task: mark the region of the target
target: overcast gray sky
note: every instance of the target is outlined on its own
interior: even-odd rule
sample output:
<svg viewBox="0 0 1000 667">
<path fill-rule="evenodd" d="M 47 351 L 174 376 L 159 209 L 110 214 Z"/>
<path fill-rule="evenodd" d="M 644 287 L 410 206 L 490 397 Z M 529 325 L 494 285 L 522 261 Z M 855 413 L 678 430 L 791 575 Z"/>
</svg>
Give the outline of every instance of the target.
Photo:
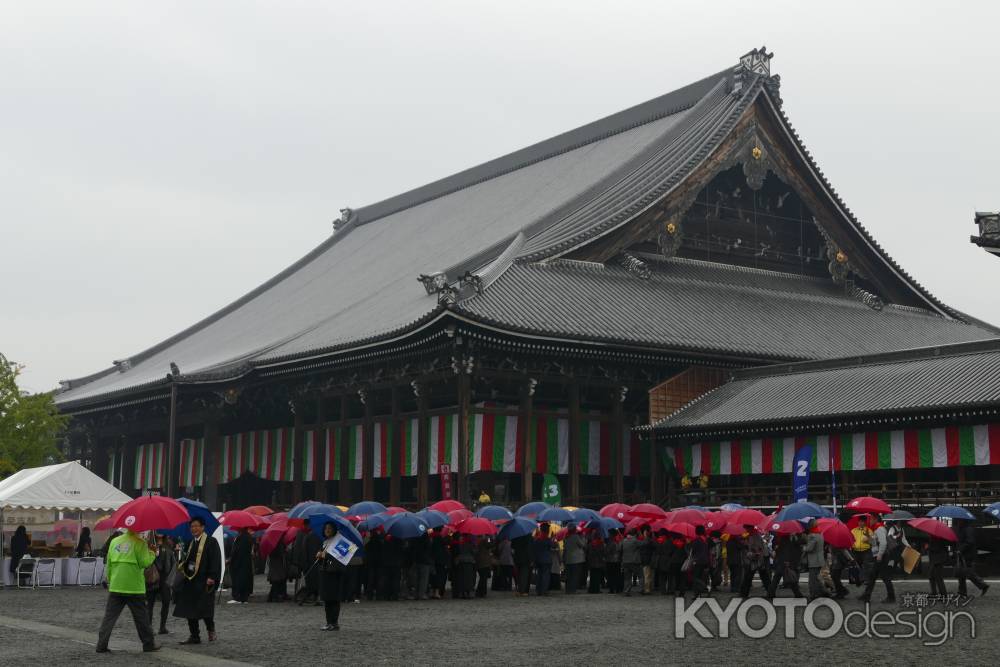
<svg viewBox="0 0 1000 667">
<path fill-rule="evenodd" d="M 785 109 L 821 167 L 860 220 L 902 266 L 947 304 L 1000 325 L 1000 261 L 968 243 L 974 210 L 1000 209 L 1000 151 L 997 31 L 1000 26 L 1000 3 L 835 2 L 446 2 L 3 2 L 0 15 L 0 352 L 27 365 L 23 385 L 35 391 L 53 388 L 59 379 L 89 374 L 179 331 L 267 279 L 326 238 L 339 208 L 371 203 L 669 91 L 736 63 L 739 55 L 763 43 L 776 54 L 771 69 L 781 74 Z"/>
</svg>

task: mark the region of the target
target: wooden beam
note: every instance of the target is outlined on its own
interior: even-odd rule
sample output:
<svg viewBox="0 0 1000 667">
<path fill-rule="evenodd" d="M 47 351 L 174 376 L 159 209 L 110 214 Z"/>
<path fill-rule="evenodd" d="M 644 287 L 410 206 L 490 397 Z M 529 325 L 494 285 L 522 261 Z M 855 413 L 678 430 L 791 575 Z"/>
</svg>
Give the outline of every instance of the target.
<svg viewBox="0 0 1000 667">
<path fill-rule="evenodd" d="M 419 446 L 417 454 L 418 461 L 417 468 L 417 499 L 419 507 L 425 507 L 428 503 L 429 493 L 428 489 L 430 437 L 429 429 L 428 402 L 427 398 L 423 393 L 423 387 L 420 387 L 420 393 L 417 397 L 418 409 L 418 438 Z"/>
<path fill-rule="evenodd" d="M 522 384 L 520 407 L 518 418 L 521 425 L 519 436 L 520 440 L 519 445 L 523 454 L 522 467 L 522 499 L 524 503 L 531 502 L 533 494 L 533 485 L 534 461 L 531 444 L 534 437 L 533 421 L 533 403 L 534 379 L 529 379 Z"/>
<path fill-rule="evenodd" d="M 569 411 L 569 449 L 568 453 L 569 475 L 569 504 L 575 505 L 579 504 L 580 492 L 580 459 L 579 455 L 580 447 L 580 390 L 578 382 L 572 382 L 568 387 Z"/>
</svg>

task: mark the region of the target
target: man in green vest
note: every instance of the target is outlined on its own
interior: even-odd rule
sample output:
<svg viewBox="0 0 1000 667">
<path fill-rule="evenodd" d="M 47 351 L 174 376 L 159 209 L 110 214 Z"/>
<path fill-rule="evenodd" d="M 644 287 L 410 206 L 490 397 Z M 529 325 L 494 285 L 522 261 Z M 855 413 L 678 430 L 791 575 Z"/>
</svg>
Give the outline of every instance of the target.
<svg viewBox="0 0 1000 667">
<path fill-rule="evenodd" d="M 96 649 L 98 653 L 110 652 L 108 645 L 111 633 L 123 609 L 128 606 L 145 652 L 157 651 L 162 647 L 155 642 L 153 629 L 145 606 L 146 584 L 144 572 L 154 561 L 155 555 L 138 535 L 127 529 L 125 532 L 111 541 L 107 553 L 107 574 L 109 594 L 104 618 L 101 624 Z"/>
</svg>

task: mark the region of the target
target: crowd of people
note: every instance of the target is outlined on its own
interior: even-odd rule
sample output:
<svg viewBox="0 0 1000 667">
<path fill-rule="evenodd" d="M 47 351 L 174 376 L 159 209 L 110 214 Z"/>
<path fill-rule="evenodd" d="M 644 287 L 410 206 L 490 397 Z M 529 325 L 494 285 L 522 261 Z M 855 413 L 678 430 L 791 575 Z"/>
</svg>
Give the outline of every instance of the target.
<svg viewBox="0 0 1000 667">
<path fill-rule="evenodd" d="M 591 594 L 709 596 L 722 591 L 749 598 L 758 582 L 763 595 L 772 600 L 783 588 L 796 597 L 847 597 L 844 579 L 862 589 L 858 599 L 868 602 L 879 579 L 885 584 L 885 603 L 895 601 L 893 579 L 901 574 L 903 549 L 912 548 L 899 522 L 882 521 L 878 514 L 860 516 L 851 532 L 852 546 L 838 549 L 827 543 L 815 519 L 804 519 L 802 533 L 774 534 L 747 523 L 742 532 L 711 530 L 702 524 L 683 532 L 646 524 L 607 530 L 581 522 L 563 525 L 540 521 L 533 532 L 509 539 L 464 534 L 446 525 L 406 540 L 395 537 L 379 525 L 361 532 L 363 544 L 346 563 L 333 557 L 330 548 L 339 528 L 331 522 L 312 528 L 307 519 L 288 546 L 281 543 L 263 559 L 259 554 L 259 535 L 246 528 L 227 541 L 224 551 L 205 533 L 202 519 L 190 521 L 191 541 L 177 544 L 161 534 L 152 545 L 129 530 L 109 541 L 106 552 L 109 598 L 98 641 L 98 652 L 107 650 L 111 629 L 124 607 L 130 609 L 145 650 L 157 650 L 151 625 L 159 604 L 159 634 L 166 634 L 169 605 L 174 602 L 173 616 L 188 620 L 188 636 L 181 644 L 200 644 L 200 624 L 204 623 L 210 642 L 216 639 L 214 612 L 224 559 L 231 597 L 228 604 L 246 604 L 251 599 L 255 574 L 265 573 L 270 587 L 265 601 L 323 605 L 326 613 L 322 630 L 337 630 L 343 602 L 486 598 L 490 593 L 507 592 L 519 597 L 561 590 L 568 595 L 584 592 Z M 933 537 L 920 546 L 928 555 L 931 594 L 945 594 L 944 566 L 953 565 L 960 595 L 967 595 L 967 579 L 985 594 L 989 586 L 972 570 L 976 549 L 974 533 L 968 522 L 955 520 L 956 544 Z M 807 591 L 800 590 L 800 573 L 808 572 Z"/>
</svg>

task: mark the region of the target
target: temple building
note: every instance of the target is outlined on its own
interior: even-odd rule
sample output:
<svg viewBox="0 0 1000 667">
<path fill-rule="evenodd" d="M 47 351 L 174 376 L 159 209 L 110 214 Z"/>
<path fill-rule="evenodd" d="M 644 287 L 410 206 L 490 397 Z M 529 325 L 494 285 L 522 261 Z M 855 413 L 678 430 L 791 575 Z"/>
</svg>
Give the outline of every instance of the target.
<svg viewBox="0 0 1000 667">
<path fill-rule="evenodd" d="M 63 382 L 56 402 L 72 419 L 66 455 L 83 460 L 128 493 L 152 491 L 198 497 L 215 507 L 315 498 L 346 503 L 368 497 L 414 507 L 450 494 L 464 501 L 483 488 L 500 502 L 539 498 L 544 473 L 558 475 L 566 504 L 596 504 L 615 499 L 664 499 L 672 490 L 680 446 L 651 428 L 696 398 L 761 367 L 947 346 L 996 338 L 1000 331 L 941 303 L 888 256 L 832 189 L 782 110 L 779 76 L 770 72 L 771 54 L 762 48 L 746 53 L 736 64 L 672 92 L 459 173 L 368 206 L 343 209 L 330 237 L 280 274 L 203 320 L 90 376 Z"/>
</svg>

